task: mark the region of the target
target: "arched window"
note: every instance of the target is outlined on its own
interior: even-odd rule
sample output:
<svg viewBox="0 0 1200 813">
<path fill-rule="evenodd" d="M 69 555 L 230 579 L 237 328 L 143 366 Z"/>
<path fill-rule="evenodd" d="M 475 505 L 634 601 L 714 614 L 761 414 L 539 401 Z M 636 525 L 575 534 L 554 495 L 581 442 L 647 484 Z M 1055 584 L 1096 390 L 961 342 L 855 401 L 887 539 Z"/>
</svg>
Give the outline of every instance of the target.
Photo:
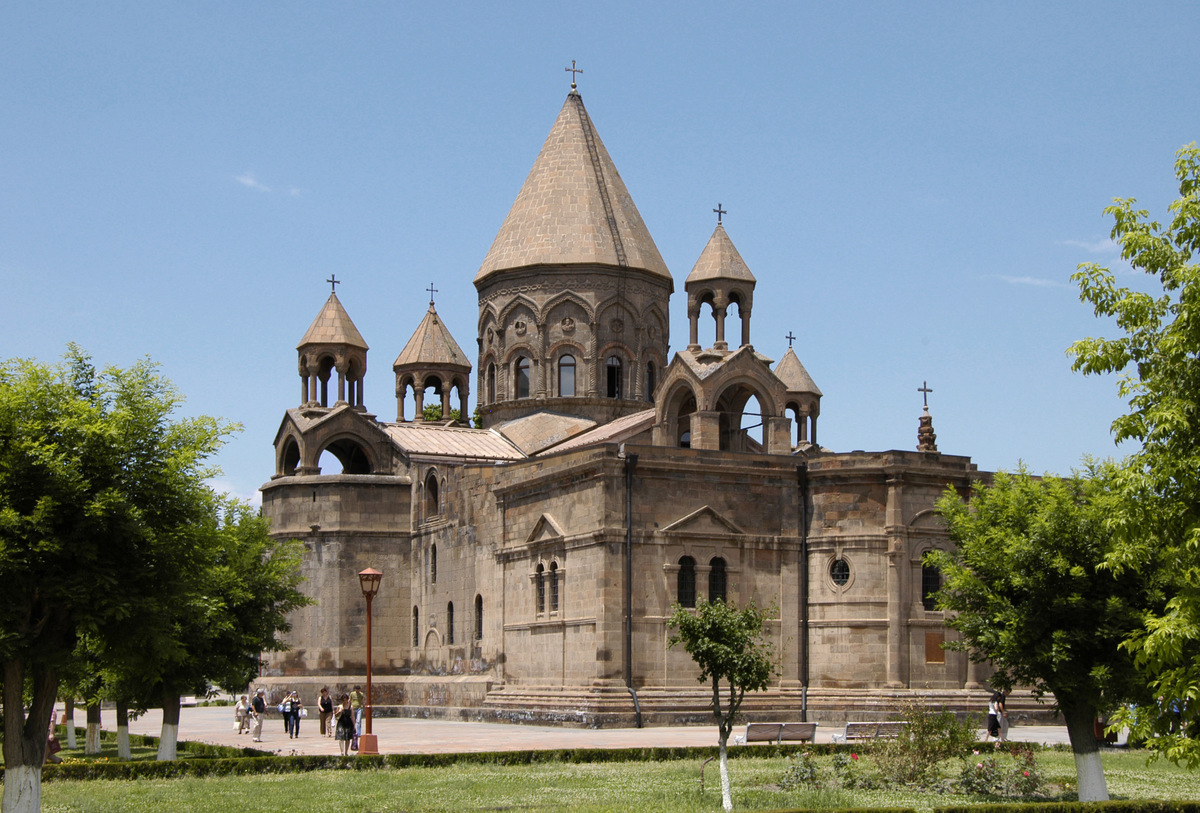
<svg viewBox="0 0 1200 813">
<path fill-rule="evenodd" d="M 489 363 L 487 370 L 486 389 L 486 393 L 487 403 L 494 403 L 496 399 L 496 367 L 494 363 Z"/>
<path fill-rule="evenodd" d="M 621 398 L 622 366 L 622 361 L 617 355 L 608 356 L 606 363 L 607 385 L 606 393 L 608 398 Z"/>
<path fill-rule="evenodd" d="M 677 601 L 681 606 L 689 608 L 695 607 L 696 597 L 696 584 L 695 561 L 691 556 L 685 556 L 680 559 L 677 577 Z"/>
<path fill-rule="evenodd" d="M 437 578 L 437 548 L 436 544 L 431 546 L 430 551 L 430 580 L 431 584 L 436 584 Z"/>
<path fill-rule="evenodd" d="M 482 596 L 477 594 L 475 598 L 475 614 L 474 637 L 477 642 L 483 639 L 483 601 Z"/>
<path fill-rule="evenodd" d="M 435 517 L 440 513 L 440 506 L 439 485 L 436 471 L 431 470 L 427 475 L 425 481 L 425 512 L 426 520 Z"/>
<path fill-rule="evenodd" d="M 455 643 L 454 634 L 454 607 L 453 602 L 448 602 L 447 607 L 447 626 L 446 635 L 447 643 L 451 645 Z"/>
<path fill-rule="evenodd" d="M 514 379 L 514 394 L 515 398 L 526 398 L 530 397 L 530 386 L 531 382 L 530 373 L 531 363 L 529 357 L 519 356 L 516 361 L 514 367 L 515 374 Z"/>
<path fill-rule="evenodd" d="M 558 378 L 558 393 L 560 397 L 574 397 L 576 393 L 576 363 L 573 355 L 564 355 L 559 359 Z"/>
<path fill-rule="evenodd" d="M 938 610 L 936 596 L 941 588 L 941 576 L 940 571 L 935 565 L 925 562 L 922 566 L 922 600 L 923 608 L 928 611 L 934 611 Z"/>
<path fill-rule="evenodd" d="M 419 611 L 417 606 L 414 606 L 412 612 L 412 646 L 416 648 L 419 644 Z"/>
<path fill-rule="evenodd" d="M 850 565 L 845 559 L 839 558 L 831 563 L 830 568 L 830 576 L 835 585 L 839 587 L 843 587 L 849 582 L 850 574 Z"/>
<path fill-rule="evenodd" d="M 646 363 L 646 368 L 645 385 L 646 383 L 645 397 L 648 402 L 654 403 L 654 393 L 657 383 L 656 367 L 653 361 Z"/>
<path fill-rule="evenodd" d="M 709 586 L 708 602 L 727 601 L 727 578 L 726 563 L 724 559 L 719 556 L 710 561 Z"/>
<path fill-rule="evenodd" d="M 551 562 L 549 570 L 550 596 L 550 614 L 558 613 L 559 609 L 559 592 L 558 569 L 557 562 Z"/>
<path fill-rule="evenodd" d="M 536 611 L 539 616 L 545 613 L 545 584 L 544 580 L 545 572 L 544 564 L 539 563 L 536 568 L 535 575 L 536 605 Z"/>
</svg>

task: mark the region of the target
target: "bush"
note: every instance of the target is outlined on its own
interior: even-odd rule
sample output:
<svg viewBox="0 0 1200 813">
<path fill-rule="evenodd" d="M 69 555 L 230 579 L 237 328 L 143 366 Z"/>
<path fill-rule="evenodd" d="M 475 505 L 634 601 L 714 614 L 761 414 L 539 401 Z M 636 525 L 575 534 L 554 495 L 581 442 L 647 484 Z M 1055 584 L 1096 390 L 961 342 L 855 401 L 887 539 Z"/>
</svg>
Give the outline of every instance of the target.
<svg viewBox="0 0 1200 813">
<path fill-rule="evenodd" d="M 891 782 L 930 787 L 939 781 L 938 763 L 952 757 L 960 757 L 976 743 L 976 722 L 969 718 L 960 722 L 954 713 L 946 710 L 933 711 L 921 701 L 904 703 L 899 712 L 907 723 L 895 739 L 882 743 L 874 752 L 875 760 L 881 774 Z"/>
</svg>

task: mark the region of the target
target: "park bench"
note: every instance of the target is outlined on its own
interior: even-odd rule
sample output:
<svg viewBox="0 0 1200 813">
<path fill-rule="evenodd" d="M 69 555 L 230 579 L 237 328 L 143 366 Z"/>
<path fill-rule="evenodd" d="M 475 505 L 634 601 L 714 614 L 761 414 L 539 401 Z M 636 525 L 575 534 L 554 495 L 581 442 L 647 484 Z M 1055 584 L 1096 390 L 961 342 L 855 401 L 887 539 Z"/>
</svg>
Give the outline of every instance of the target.
<svg viewBox="0 0 1200 813">
<path fill-rule="evenodd" d="M 748 723 L 744 735 L 735 737 L 735 744 L 748 744 L 754 742 L 769 742 L 780 744 L 786 741 L 806 741 L 810 742 L 814 739 L 817 723 Z"/>
<path fill-rule="evenodd" d="M 834 734 L 834 742 L 844 742 L 893 738 L 897 737 L 908 722 L 903 721 L 877 721 L 875 722 L 847 722 L 844 731 L 841 735 Z"/>
</svg>

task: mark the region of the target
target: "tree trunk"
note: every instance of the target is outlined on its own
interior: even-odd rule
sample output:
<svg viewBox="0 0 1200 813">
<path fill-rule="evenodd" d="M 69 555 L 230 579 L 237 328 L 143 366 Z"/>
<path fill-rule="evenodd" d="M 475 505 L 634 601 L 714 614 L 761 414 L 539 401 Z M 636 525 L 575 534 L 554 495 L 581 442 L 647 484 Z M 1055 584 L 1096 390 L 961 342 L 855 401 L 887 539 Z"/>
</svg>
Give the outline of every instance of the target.
<svg viewBox="0 0 1200 813">
<path fill-rule="evenodd" d="M 124 700 L 116 700 L 117 751 L 118 759 L 131 760 L 131 752 L 129 738 L 129 721 L 128 702 Z"/>
<path fill-rule="evenodd" d="M 160 761 L 174 761 L 177 757 L 178 730 L 180 715 L 180 694 L 164 694 L 163 703 L 163 719 L 158 751 L 156 759 Z"/>
<path fill-rule="evenodd" d="M 1104 772 L 1096 739 L 1094 726 L 1096 717 L 1095 709 L 1088 704 L 1064 705 L 1059 697 L 1062 712 L 1065 719 L 1076 766 L 1079 801 L 1084 802 L 1105 801 L 1109 799 Z"/>
<path fill-rule="evenodd" d="M 723 725 L 720 729 L 719 742 L 719 760 L 723 810 L 727 813 L 733 809 L 730 780 L 728 770 L 727 753 L 728 733 Z"/>
<path fill-rule="evenodd" d="M 66 729 L 66 746 L 69 750 L 78 748 L 75 728 L 74 715 L 75 706 L 73 697 L 66 697 L 64 700 L 64 712 L 63 723 Z"/>
<path fill-rule="evenodd" d="M 87 723 L 85 741 L 85 754 L 92 755 L 99 754 L 101 749 L 101 708 L 98 700 L 90 702 L 86 708 L 86 717 Z"/>
<path fill-rule="evenodd" d="M 36 670 L 34 674 L 32 700 L 27 718 L 24 711 L 25 670 L 22 661 L 12 660 L 3 663 L 4 742 L 3 751 L 5 767 L 2 802 L 0 808 L 4 813 L 39 813 L 41 806 L 41 770 L 46 754 L 50 718 L 53 710 L 58 688 L 57 672 Z"/>
</svg>

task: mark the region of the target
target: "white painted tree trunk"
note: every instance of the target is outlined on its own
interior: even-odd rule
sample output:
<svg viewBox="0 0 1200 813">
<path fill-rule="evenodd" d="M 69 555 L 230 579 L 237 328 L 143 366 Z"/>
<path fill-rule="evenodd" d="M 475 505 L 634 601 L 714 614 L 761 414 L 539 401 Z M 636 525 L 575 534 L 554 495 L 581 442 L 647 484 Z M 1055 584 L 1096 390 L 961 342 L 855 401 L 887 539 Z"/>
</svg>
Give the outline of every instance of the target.
<svg viewBox="0 0 1200 813">
<path fill-rule="evenodd" d="M 1086 802 L 1105 801 L 1109 800 L 1100 752 L 1094 751 L 1090 753 L 1074 753 L 1077 774 L 1079 802 Z"/>
<path fill-rule="evenodd" d="M 64 700 L 64 715 L 63 722 L 66 729 L 66 736 L 67 748 L 72 749 L 78 748 L 74 717 L 74 700 L 71 696 Z"/>
<path fill-rule="evenodd" d="M 178 730 L 180 715 L 180 699 L 178 695 L 164 697 L 163 720 L 156 760 L 161 761 L 174 761 L 177 757 Z"/>
<path fill-rule="evenodd" d="M 41 768 L 26 765 L 6 766 L 4 777 L 2 809 L 3 813 L 41 813 Z"/>
<path fill-rule="evenodd" d="M 727 752 L 727 737 L 721 737 L 719 744 L 719 756 L 720 776 L 722 795 L 722 804 L 723 808 L 727 813 L 733 809 L 730 780 L 728 771 Z"/>
<path fill-rule="evenodd" d="M 87 725 L 85 739 L 85 753 L 90 755 L 99 754 L 101 749 L 101 739 L 100 735 L 101 729 L 100 725 L 89 721 Z"/>
<path fill-rule="evenodd" d="M 119 759 L 126 760 L 131 760 L 131 750 L 129 736 L 129 729 L 128 720 L 119 720 L 117 730 L 117 754 Z"/>
</svg>

